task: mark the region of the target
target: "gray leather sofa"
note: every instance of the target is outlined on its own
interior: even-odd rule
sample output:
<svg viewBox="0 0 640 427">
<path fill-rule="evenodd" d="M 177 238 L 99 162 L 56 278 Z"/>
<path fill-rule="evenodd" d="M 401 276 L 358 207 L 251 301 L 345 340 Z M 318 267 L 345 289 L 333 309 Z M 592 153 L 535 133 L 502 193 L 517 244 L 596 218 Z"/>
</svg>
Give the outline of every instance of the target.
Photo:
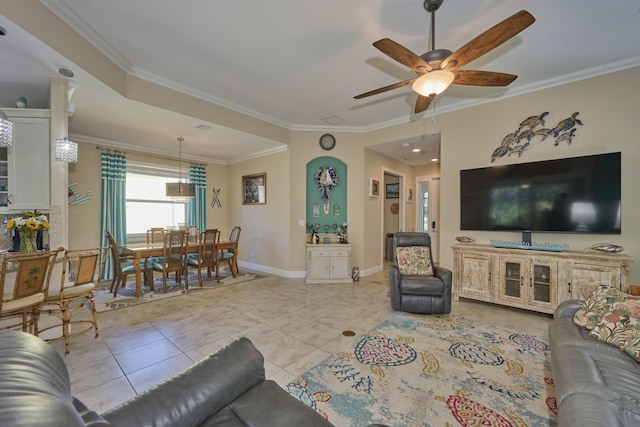
<svg viewBox="0 0 640 427">
<path fill-rule="evenodd" d="M 87 408 L 82 402 L 72 397 L 68 373 L 63 360 L 51 346 L 37 337 L 22 332 L 8 331 L 0 333 L 0 426 L 13 427 L 30 427 L 44 425 L 48 427 L 101 426 L 133 427 L 154 426 L 234 426 L 276 427 L 297 426 L 325 427 L 332 425 L 310 408 L 288 394 L 273 381 L 265 380 L 264 358 L 248 339 L 241 338 L 175 376 L 101 415 Z"/>
<path fill-rule="evenodd" d="M 399 232 L 394 234 L 393 241 L 393 264 L 389 268 L 389 279 L 391 308 L 397 311 L 426 314 L 448 314 L 451 310 L 452 286 L 452 272 L 446 268 L 434 265 L 432 255 L 430 252 L 430 260 L 433 271 L 433 276 L 412 274 L 401 274 L 396 255 L 396 247 L 425 246 L 431 247 L 430 237 L 427 233 L 413 232 Z"/>
<path fill-rule="evenodd" d="M 640 426 L 640 364 L 626 353 L 608 344 L 590 337 L 587 330 L 573 323 L 573 315 L 582 305 L 584 301 L 570 300 L 560 304 L 555 311 L 554 318 L 549 328 L 549 338 L 551 350 L 551 366 L 554 380 L 556 399 L 558 410 L 558 423 L 559 427 L 580 426 L 595 427 Z"/>
</svg>

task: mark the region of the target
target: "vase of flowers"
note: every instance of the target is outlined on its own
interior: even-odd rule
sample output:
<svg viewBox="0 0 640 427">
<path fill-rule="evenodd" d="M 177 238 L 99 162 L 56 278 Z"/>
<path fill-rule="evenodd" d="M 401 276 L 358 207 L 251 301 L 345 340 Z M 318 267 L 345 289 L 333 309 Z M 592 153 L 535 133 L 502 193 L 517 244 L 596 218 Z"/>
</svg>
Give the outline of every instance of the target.
<svg viewBox="0 0 640 427">
<path fill-rule="evenodd" d="M 29 212 L 24 212 L 20 215 L 12 217 L 6 222 L 6 230 L 15 230 L 19 234 L 20 240 L 20 253 L 35 253 L 37 250 L 36 237 L 38 232 L 48 229 L 50 226 L 46 215 L 40 213 L 36 210 Z"/>
</svg>

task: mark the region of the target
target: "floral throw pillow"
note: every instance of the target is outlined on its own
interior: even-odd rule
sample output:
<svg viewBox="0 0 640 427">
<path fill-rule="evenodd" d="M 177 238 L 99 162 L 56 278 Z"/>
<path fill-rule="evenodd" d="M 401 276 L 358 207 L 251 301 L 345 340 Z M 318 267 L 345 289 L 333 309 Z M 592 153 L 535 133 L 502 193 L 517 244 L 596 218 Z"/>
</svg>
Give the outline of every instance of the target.
<svg viewBox="0 0 640 427">
<path fill-rule="evenodd" d="M 433 275 L 433 269 L 431 264 L 430 249 L 428 246 L 408 246 L 406 247 L 396 247 L 396 254 L 398 267 L 401 274 L 410 274 Z"/>
<path fill-rule="evenodd" d="M 610 305 L 616 302 L 623 301 L 627 295 L 615 288 L 604 285 L 601 285 L 594 289 L 592 295 L 588 298 L 580 309 L 574 314 L 573 321 L 578 325 L 587 329 L 591 330 L 600 322 L 602 318 L 608 311 Z"/>
<path fill-rule="evenodd" d="M 626 342 L 619 348 L 627 353 L 637 361 L 640 362 L 640 329 L 633 329 L 628 335 Z"/>
<path fill-rule="evenodd" d="M 590 336 L 615 346 L 626 352 L 640 362 L 640 298 L 632 296 L 627 296 L 623 301 L 619 301 L 611 304 L 599 323 L 590 331 Z"/>
</svg>

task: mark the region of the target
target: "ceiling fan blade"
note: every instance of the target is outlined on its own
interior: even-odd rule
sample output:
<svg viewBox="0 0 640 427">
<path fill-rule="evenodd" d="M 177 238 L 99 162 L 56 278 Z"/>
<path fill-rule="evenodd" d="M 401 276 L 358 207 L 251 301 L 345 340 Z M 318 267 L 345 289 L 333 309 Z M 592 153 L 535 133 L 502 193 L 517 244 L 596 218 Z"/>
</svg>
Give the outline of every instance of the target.
<svg viewBox="0 0 640 427">
<path fill-rule="evenodd" d="M 457 50 L 441 63 L 442 68 L 458 68 L 476 59 L 508 40 L 526 28 L 536 20 L 529 12 L 522 10 L 489 29 L 472 40 Z"/>
<path fill-rule="evenodd" d="M 416 114 L 426 110 L 428 108 L 434 97 L 434 96 L 427 97 L 418 94 L 417 101 L 416 99 L 415 109 L 414 111 Z"/>
<path fill-rule="evenodd" d="M 358 99 L 381 93 L 398 88 L 411 84 L 416 78 L 403 81 L 387 86 L 376 89 L 356 96 L 353 98 Z"/>
<path fill-rule="evenodd" d="M 420 74 L 431 71 L 431 66 L 420 57 L 403 46 L 387 38 L 384 38 L 373 43 L 374 48 L 375 47 L 385 54 Z"/>
<path fill-rule="evenodd" d="M 456 77 L 452 84 L 479 86 L 506 86 L 513 82 L 517 77 L 516 75 L 505 73 L 485 71 L 469 70 L 461 70 L 457 69 L 452 71 L 456 76 Z"/>
</svg>

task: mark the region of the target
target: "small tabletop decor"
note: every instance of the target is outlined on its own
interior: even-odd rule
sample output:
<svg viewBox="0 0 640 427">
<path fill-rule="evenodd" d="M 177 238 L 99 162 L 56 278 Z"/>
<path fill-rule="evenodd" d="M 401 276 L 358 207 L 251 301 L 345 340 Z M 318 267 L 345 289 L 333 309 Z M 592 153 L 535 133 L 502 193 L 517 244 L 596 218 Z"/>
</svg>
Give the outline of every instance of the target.
<svg viewBox="0 0 640 427">
<path fill-rule="evenodd" d="M 460 243 L 473 243 L 477 240 L 476 239 L 470 236 L 457 236 L 455 239 Z"/>
<path fill-rule="evenodd" d="M 12 217 L 6 222 L 6 230 L 17 230 L 20 238 L 20 253 L 33 253 L 37 252 L 36 239 L 37 232 L 49 229 L 50 226 L 46 215 L 40 213 L 36 210 L 29 212 L 24 212 L 20 215 Z"/>
<path fill-rule="evenodd" d="M 621 246 L 610 243 L 599 243 L 591 246 L 591 249 L 596 251 L 608 253 L 617 253 L 622 252 L 624 248 Z"/>
</svg>

